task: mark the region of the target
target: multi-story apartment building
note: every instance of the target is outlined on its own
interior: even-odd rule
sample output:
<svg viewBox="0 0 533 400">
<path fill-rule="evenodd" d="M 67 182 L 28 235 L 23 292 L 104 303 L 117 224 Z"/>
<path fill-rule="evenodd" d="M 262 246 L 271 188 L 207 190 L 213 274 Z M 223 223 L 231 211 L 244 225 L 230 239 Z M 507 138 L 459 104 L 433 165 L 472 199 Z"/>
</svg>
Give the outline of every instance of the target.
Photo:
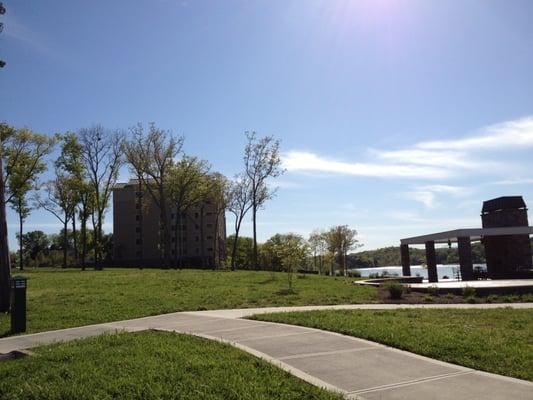
<svg viewBox="0 0 533 400">
<path fill-rule="evenodd" d="M 173 266 L 210 268 L 219 263 L 225 256 L 225 248 L 226 230 L 225 215 L 218 205 L 208 199 L 190 208 L 185 212 L 178 214 L 175 208 L 169 203 L 166 217 L 162 215 L 160 209 L 149 193 L 143 189 L 137 180 L 132 179 L 128 183 L 117 183 L 113 190 L 113 219 L 114 263 L 118 266 L 161 266 L 163 258 L 161 246 L 163 233 L 161 219 L 165 217 L 170 233 L 170 248 L 169 255 Z"/>
</svg>

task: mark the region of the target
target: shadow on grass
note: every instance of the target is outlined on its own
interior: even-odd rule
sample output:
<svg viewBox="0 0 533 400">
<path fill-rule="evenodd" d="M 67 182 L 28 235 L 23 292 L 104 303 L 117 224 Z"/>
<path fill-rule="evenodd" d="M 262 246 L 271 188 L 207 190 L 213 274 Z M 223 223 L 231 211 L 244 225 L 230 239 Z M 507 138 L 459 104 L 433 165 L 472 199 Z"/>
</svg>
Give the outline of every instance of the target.
<svg viewBox="0 0 533 400">
<path fill-rule="evenodd" d="M 276 277 L 273 277 L 271 276 L 261 281 L 256 282 L 259 284 L 267 284 L 277 282 L 277 281 Z"/>
<path fill-rule="evenodd" d="M 275 292 L 275 294 L 280 295 L 295 295 L 298 293 L 293 289 L 285 288 L 283 289 L 278 290 L 280 291 Z"/>
</svg>

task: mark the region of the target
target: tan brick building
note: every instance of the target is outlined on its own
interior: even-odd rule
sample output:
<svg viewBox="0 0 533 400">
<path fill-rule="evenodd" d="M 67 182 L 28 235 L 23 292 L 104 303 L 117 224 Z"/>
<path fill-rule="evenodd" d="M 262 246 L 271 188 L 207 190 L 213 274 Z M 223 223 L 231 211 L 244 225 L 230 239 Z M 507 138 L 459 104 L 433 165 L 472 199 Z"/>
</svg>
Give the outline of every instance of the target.
<svg viewBox="0 0 533 400">
<path fill-rule="evenodd" d="M 113 190 L 113 220 L 114 264 L 118 266 L 139 266 L 154 267 L 161 266 L 162 257 L 160 247 L 161 226 L 160 221 L 161 215 L 160 210 L 147 191 L 143 191 L 137 180 L 131 180 L 127 183 L 118 183 Z M 217 204 L 207 200 L 179 215 L 175 211 L 175 207 L 168 207 L 167 221 L 171 234 L 171 253 L 172 265 L 180 265 L 184 267 L 200 267 L 209 268 L 225 258 L 226 225 L 224 212 L 220 210 Z"/>
</svg>

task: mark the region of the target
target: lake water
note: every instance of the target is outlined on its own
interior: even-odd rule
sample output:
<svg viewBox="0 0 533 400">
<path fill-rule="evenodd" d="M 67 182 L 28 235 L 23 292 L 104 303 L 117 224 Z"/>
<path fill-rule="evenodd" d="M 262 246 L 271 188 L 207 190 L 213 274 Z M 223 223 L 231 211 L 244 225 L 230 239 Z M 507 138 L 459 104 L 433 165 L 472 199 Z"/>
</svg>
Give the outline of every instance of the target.
<svg viewBox="0 0 533 400">
<path fill-rule="evenodd" d="M 385 267 L 365 268 L 353 269 L 360 272 L 362 277 L 367 277 L 371 274 L 380 274 L 386 273 L 390 275 L 402 275 L 402 266 L 389 266 Z M 451 264 L 449 265 L 437 265 L 438 278 L 443 279 L 446 277 L 453 279 L 459 269 L 459 264 Z M 429 278 L 426 266 L 416 265 L 418 266 L 411 266 L 411 276 L 421 276 L 425 279 Z M 474 268 L 478 267 L 486 271 L 486 264 L 474 264 Z"/>
</svg>

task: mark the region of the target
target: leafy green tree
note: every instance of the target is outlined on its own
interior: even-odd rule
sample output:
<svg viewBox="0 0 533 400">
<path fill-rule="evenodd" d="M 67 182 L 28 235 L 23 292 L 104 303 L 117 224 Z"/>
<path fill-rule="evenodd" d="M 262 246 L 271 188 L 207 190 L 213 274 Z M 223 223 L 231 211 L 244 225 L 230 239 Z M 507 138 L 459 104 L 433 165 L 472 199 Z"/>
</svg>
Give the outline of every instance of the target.
<svg viewBox="0 0 533 400">
<path fill-rule="evenodd" d="M 46 255 L 49 250 L 50 244 L 50 240 L 47 234 L 41 231 L 37 230 L 35 231 L 31 231 L 21 235 L 17 233 L 17 239 L 22 242 L 24 251 L 24 257 L 31 260 L 35 263 L 38 258 L 42 258 Z"/>
<path fill-rule="evenodd" d="M 77 195 L 78 197 L 76 182 L 71 177 L 64 175 L 56 168 L 56 178 L 44 184 L 42 191 L 44 191 L 44 197 L 36 196 L 36 202 L 39 206 L 48 211 L 58 219 L 63 226 L 63 268 L 67 268 L 68 238 L 68 225 L 75 212 L 75 208 L 77 204 Z"/>
<path fill-rule="evenodd" d="M 200 209 L 199 216 L 203 219 L 203 205 L 209 193 L 211 187 L 211 183 L 208 175 L 210 170 L 210 166 L 208 162 L 195 157 L 184 155 L 180 160 L 168 167 L 168 177 L 166 183 L 167 187 L 168 199 L 172 205 L 175 212 L 174 229 L 174 250 L 176 266 L 181 267 L 183 255 L 182 247 L 183 217 L 190 208 L 197 205 Z M 201 230 L 200 234 L 202 241 L 201 245 L 202 257 L 202 263 L 205 263 L 204 244 L 203 220 L 200 223 Z"/>
<path fill-rule="evenodd" d="M 145 188 L 160 211 L 160 223 L 162 234 L 159 244 L 164 268 L 170 267 L 171 251 L 171 230 L 168 221 L 169 212 L 168 185 L 169 172 L 177 156 L 181 154 L 184 140 L 182 136 L 175 137 L 168 131 L 158 128 L 154 124 L 150 124 L 146 133 L 142 125 L 139 124 L 131 129 L 131 138 L 125 141 L 122 149 L 130 168 L 142 183 L 143 188 Z"/>
<path fill-rule="evenodd" d="M 311 232 L 311 233 L 308 239 L 310 250 L 312 254 L 313 259 L 313 263 L 314 269 L 319 271 L 321 275 L 324 271 L 324 262 L 323 258 L 327 250 L 327 232 L 322 230 L 316 229 Z"/>
<path fill-rule="evenodd" d="M 85 268 L 88 247 L 87 240 L 87 222 L 91 214 L 95 212 L 94 204 L 95 196 L 94 190 L 89 179 L 87 165 L 84 161 L 83 152 L 83 147 L 76 133 L 69 132 L 61 136 L 61 152 L 55 164 L 62 174 L 67 176 L 73 188 L 75 188 L 77 196 L 72 200 L 76 202 L 73 214 L 71 218 L 73 235 L 74 260 L 81 265 L 83 271 Z M 81 235 L 77 235 L 76 222 L 77 217 L 81 226 Z M 78 243 L 82 244 L 80 253 Z"/>
<path fill-rule="evenodd" d="M 251 269 L 253 260 L 253 239 L 250 237 L 237 237 L 233 234 L 227 238 L 228 253 L 231 254 L 232 259 L 230 261 L 230 265 L 237 267 L 241 269 Z"/>
<path fill-rule="evenodd" d="M 259 268 L 258 261 L 257 230 L 257 212 L 264 204 L 275 195 L 275 189 L 268 188 L 267 179 L 280 176 L 284 171 L 281 167 L 281 159 L 279 153 L 280 140 L 275 140 L 273 136 L 257 137 L 256 132 L 246 132 L 247 142 L 244 152 L 244 159 L 245 173 L 249 180 L 251 196 L 254 250 L 253 254 L 254 266 L 255 270 Z"/>
<path fill-rule="evenodd" d="M 292 233 L 282 234 L 276 235 L 274 249 L 275 252 L 280 261 L 280 264 L 287 274 L 288 286 L 289 292 L 293 292 L 293 280 L 294 272 L 305 263 L 309 248 L 307 243 L 304 238 L 300 235 Z"/>
<path fill-rule="evenodd" d="M 348 227 L 347 225 L 340 225 L 331 228 L 328 232 L 327 236 L 328 240 L 328 250 L 337 255 L 339 262 L 343 269 L 344 276 L 347 276 L 347 252 L 360 246 L 357 239 L 357 231 Z"/>
<path fill-rule="evenodd" d="M 31 209 L 28 202 L 28 194 L 38 186 L 38 177 L 46 170 L 47 166 L 45 158 L 51 151 L 55 142 L 55 137 L 49 137 L 45 135 L 35 133 L 26 128 L 15 130 L 11 136 L 7 138 L 5 151 L 6 161 L 7 202 L 10 203 L 11 207 L 19 216 L 19 235 L 23 234 L 23 223 L 30 213 Z M 23 243 L 19 241 L 19 267 L 22 271 L 24 265 L 23 260 Z"/>
<path fill-rule="evenodd" d="M 9 310 L 10 302 L 9 288 L 11 277 L 11 262 L 12 258 L 9 250 L 6 208 L 6 186 L 7 180 L 5 176 L 4 161 L 6 154 L 4 146 L 10 137 L 15 134 L 16 129 L 2 122 L 0 125 L 0 312 L 5 312 Z"/>
<path fill-rule="evenodd" d="M 230 183 L 227 177 L 220 173 L 215 172 L 209 175 L 211 183 L 208 197 L 213 201 L 215 219 L 213 241 L 213 248 L 215 253 L 214 268 L 219 268 L 225 257 L 226 252 L 225 247 L 226 228 L 225 221 L 225 213 L 228 207 L 229 197 Z M 223 221 L 222 225 L 219 221 Z M 222 233 L 218 233 L 222 230 Z"/>
</svg>

